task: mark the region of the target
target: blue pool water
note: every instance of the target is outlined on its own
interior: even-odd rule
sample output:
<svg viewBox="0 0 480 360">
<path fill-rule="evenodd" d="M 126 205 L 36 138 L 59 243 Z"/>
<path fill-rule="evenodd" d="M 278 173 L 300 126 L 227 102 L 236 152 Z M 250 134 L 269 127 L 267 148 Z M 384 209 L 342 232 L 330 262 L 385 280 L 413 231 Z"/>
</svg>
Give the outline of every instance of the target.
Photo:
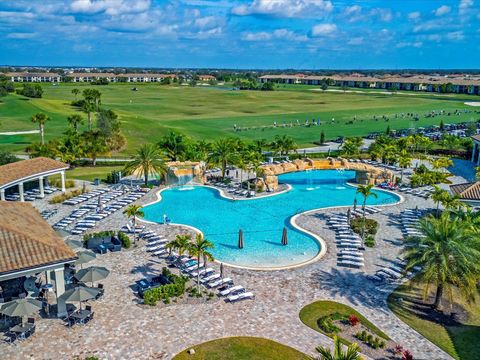
<svg viewBox="0 0 480 360">
<path fill-rule="evenodd" d="M 452 159 L 453 163 L 453 166 L 447 168 L 452 173 L 457 176 L 461 176 L 462 177 L 468 181 L 475 181 L 476 175 L 475 164 L 469 160 L 455 159 L 456 158 Z"/>
<path fill-rule="evenodd" d="M 212 252 L 216 259 L 229 264 L 250 267 L 277 267 L 298 264 L 314 258 L 320 252 L 320 245 L 315 239 L 291 226 L 290 219 L 293 215 L 309 210 L 325 207 L 352 205 L 354 200 L 356 189 L 345 183 L 354 179 L 355 171 L 319 170 L 284 174 L 279 176 L 279 181 L 290 184 L 292 188 L 289 192 L 269 197 L 240 201 L 235 201 L 223 198 L 216 189 L 201 186 L 189 187 L 178 187 L 165 190 L 161 193 L 161 201 L 144 207 L 144 218 L 149 221 L 163 223 L 163 215 L 167 214 L 173 223 L 190 225 L 202 231 L 207 239 L 216 244 Z M 368 204 L 387 204 L 396 202 L 400 199 L 394 194 L 376 190 L 378 198 L 369 197 Z M 244 249 L 238 249 L 238 232 L 241 228 L 244 233 Z M 286 225 L 288 232 L 288 246 L 281 245 L 282 231 Z M 363 201 L 358 194 L 357 200 L 360 205 Z"/>
</svg>

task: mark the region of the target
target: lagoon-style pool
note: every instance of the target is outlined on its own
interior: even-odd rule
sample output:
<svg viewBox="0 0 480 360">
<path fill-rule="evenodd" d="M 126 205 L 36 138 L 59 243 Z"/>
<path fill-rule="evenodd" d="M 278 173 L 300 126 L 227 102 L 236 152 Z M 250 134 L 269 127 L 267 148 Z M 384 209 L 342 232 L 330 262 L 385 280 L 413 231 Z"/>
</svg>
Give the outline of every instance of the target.
<svg viewBox="0 0 480 360">
<path fill-rule="evenodd" d="M 293 266 L 309 261 L 319 254 L 321 246 L 317 240 L 292 226 L 290 222 L 291 217 L 302 212 L 324 207 L 352 205 L 356 194 L 356 187 L 349 186 L 346 182 L 354 179 L 355 171 L 323 170 L 316 170 L 284 174 L 279 176 L 279 182 L 291 184 L 291 191 L 272 196 L 238 201 L 223 198 L 216 189 L 202 186 L 189 186 L 169 188 L 161 192 L 161 200 L 144 207 L 145 220 L 162 223 L 164 213 L 170 218 L 172 223 L 185 224 L 196 228 L 203 232 L 206 238 L 216 245 L 212 252 L 216 260 L 241 267 L 262 268 L 271 268 Z M 371 205 L 382 204 L 391 204 L 399 201 L 399 197 L 392 193 L 376 190 L 378 198 L 369 197 L 367 203 Z M 238 234 L 240 228 L 244 232 L 244 249 L 238 249 Z M 285 226 L 288 230 L 288 246 L 281 245 L 282 231 Z M 360 205 L 363 200 L 359 194 L 356 199 Z"/>
</svg>

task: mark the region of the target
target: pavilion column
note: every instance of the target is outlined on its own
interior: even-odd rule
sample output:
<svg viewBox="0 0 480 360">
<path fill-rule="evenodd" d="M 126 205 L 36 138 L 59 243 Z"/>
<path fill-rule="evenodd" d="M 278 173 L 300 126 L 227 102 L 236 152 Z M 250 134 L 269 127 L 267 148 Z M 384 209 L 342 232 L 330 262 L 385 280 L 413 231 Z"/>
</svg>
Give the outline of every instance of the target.
<svg viewBox="0 0 480 360">
<path fill-rule="evenodd" d="M 473 143 L 472 154 L 471 161 L 474 162 L 476 150 L 477 150 L 477 143 L 475 142 Z"/>
<path fill-rule="evenodd" d="M 23 183 L 19 183 L 18 186 L 20 198 L 21 203 L 22 202 L 24 202 L 24 185 Z"/>
<path fill-rule="evenodd" d="M 40 194 L 41 198 L 44 198 L 45 195 L 44 190 L 44 179 L 45 178 L 41 177 L 39 179 L 39 186 Z"/>
<path fill-rule="evenodd" d="M 53 271 L 55 279 L 55 290 L 57 305 L 57 317 L 62 317 L 66 315 L 67 315 L 66 303 L 63 299 L 59 299 L 59 298 L 65 291 L 65 289 L 64 268 L 59 268 L 61 269 L 56 269 Z"/>
<path fill-rule="evenodd" d="M 61 179 L 62 193 L 65 193 L 66 192 L 65 181 L 65 171 L 62 171 L 61 174 Z"/>
<path fill-rule="evenodd" d="M 0 189 L 0 201 L 5 201 L 5 189 Z"/>
</svg>

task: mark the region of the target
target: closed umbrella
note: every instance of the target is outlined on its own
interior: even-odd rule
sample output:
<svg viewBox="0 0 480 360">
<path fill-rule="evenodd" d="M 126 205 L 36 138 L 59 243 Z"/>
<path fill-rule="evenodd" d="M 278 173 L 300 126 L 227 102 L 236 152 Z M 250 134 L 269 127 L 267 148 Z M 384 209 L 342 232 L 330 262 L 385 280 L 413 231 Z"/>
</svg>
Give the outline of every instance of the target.
<svg viewBox="0 0 480 360">
<path fill-rule="evenodd" d="M 350 224 L 351 214 L 351 210 L 352 209 L 348 208 L 347 213 L 347 220 L 348 224 Z"/>
<path fill-rule="evenodd" d="M 353 207 L 354 211 L 356 211 L 357 204 L 357 200 L 356 197 L 354 198 Z"/>
<path fill-rule="evenodd" d="M 17 299 L 9 302 L 5 304 L 1 307 L 0 312 L 1 313 L 8 316 L 13 317 L 15 316 L 22 317 L 22 324 L 23 322 L 23 317 L 28 316 L 39 311 L 43 304 L 39 301 L 31 298 L 23 298 L 21 299 Z"/>
<path fill-rule="evenodd" d="M 100 291 L 96 289 L 82 286 L 81 286 L 68 290 L 63 294 L 59 298 L 69 303 L 75 302 L 79 302 L 81 310 L 81 304 L 82 302 L 96 298 Z"/>
<path fill-rule="evenodd" d="M 287 229 L 285 226 L 283 229 L 281 244 L 282 242 L 282 245 L 288 245 L 288 240 Z"/>
<path fill-rule="evenodd" d="M 238 247 L 241 249 L 243 249 L 244 245 L 243 234 L 243 232 L 240 228 L 239 232 L 238 243 Z"/>
<path fill-rule="evenodd" d="M 76 265 L 81 265 L 89 262 L 96 258 L 96 254 L 95 253 L 91 251 L 85 250 L 86 251 L 81 251 L 77 252 L 77 256 L 78 258 L 75 262 Z"/>
<path fill-rule="evenodd" d="M 66 243 L 70 248 L 74 249 L 78 249 L 83 248 L 83 242 L 82 242 L 78 240 L 74 240 L 70 239 L 71 240 L 67 240 Z"/>
<path fill-rule="evenodd" d="M 222 262 L 220 265 L 220 274 L 222 280 L 224 276 L 224 266 Z"/>
<path fill-rule="evenodd" d="M 93 283 L 104 279 L 109 275 L 110 271 L 107 269 L 103 267 L 97 267 L 93 266 L 88 268 L 79 270 L 74 276 L 76 279 L 82 282 L 88 282 L 93 284 Z"/>
</svg>

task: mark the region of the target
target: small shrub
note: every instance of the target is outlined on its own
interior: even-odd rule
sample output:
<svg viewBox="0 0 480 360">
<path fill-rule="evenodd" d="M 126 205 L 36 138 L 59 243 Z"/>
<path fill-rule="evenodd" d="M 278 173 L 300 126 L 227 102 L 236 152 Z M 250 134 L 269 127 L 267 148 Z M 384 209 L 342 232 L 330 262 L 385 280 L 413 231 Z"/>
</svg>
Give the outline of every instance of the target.
<svg viewBox="0 0 480 360">
<path fill-rule="evenodd" d="M 49 179 L 49 184 L 52 186 L 59 188 L 61 188 L 61 179 L 56 178 L 54 179 Z M 67 189 L 75 187 L 75 181 L 71 179 L 67 179 L 66 181 L 65 179 L 65 186 Z"/>
<path fill-rule="evenodd" d="M 49 200 L 49 203 L 52 204 L 57 204 L 82 194 L 82 190 L 81 189 L 77 189 L 70 192 L 68 192 L 64 194 L 60 194 L 53 197 Z"/>
<path fill-rule="evenodd" d="M 188 280 L 187 277 L 170 274 L 168 277 L 171 282 L 170 284 L 166 284 L 161 286 L 146 290 L 144 293 L 144 304 L 152 306 L 155 306 L 160 299 L 166 304 L 170 304 L 170 298 L 178 297 L 184 294 L 185 290 L 185 285 Z"/>
<path fill-rule="evenodd" d="M 373 235 L 372 236 L 376 234 L 378 230 L 378 222 L 372 219 L 365 219 L 365 234 L 369 235 Z M 352 220 L 351 221 L 351 227 L 354 232 L 360 235 L 362 231 L 363 219 L 364 218 L 360 217 Z"/>
<path fill-rule="evenodd" d="M 127 249 L 131 247 L 131 241 L 129 237 L 124 233 L 119 231 L 118 233 L 118 237 L 121 243 L 122 243 L 122 247 L 126 248 Z"/>
<path fill-rule="evenodd" d="M 340 330 L 341 329 L 334 324 L 331 316 L 325 316 L 318 319 L 317 323 L 320 329 L 324 331 L 325 333 L 330 334 L 337 334 Z"/>
<path fill-rule="evenodd" d="M 348 320 L 351 326 L 355 326 L 359 324 L 360 322 L 359 318 L 355 315 L 354 316 L 353 314 L 349 316 Z"/>
<path fill-rule="evenodd" d="M 369 235 L 365 240 L 365 246 L 370 247 L 374 247 L 376 244 L 374 237 L 371 235 Z"/>
</svg>

